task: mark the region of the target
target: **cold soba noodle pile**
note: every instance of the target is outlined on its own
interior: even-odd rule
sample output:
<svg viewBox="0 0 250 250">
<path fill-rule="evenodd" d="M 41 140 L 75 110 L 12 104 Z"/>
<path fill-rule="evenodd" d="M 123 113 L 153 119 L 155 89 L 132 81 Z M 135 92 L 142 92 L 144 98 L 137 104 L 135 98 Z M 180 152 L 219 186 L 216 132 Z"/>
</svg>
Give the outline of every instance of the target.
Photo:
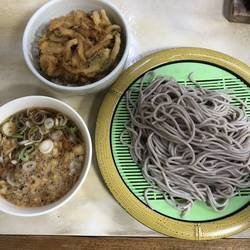
<svg viewBox="0 0 250 250">
<path fill-rule="evenodd" d="M 0 195 L 16 205 L 23 207 L 35 207 L 49 204 L 59 199 L 69 191 L 77 181 L 81 173 L 85 156 L 84 142 L 80 132 L 76 125 L 63 114 L 56 111 L 38 108 L 25 110 L 13 115 L 6 121 L 0 125 Z"/>
<path fill-rule="evenodd" d="M 125 125 L 125 129 L 121 136 L 121 141 L 126 144 L 124 136 L 128 131 L 131 139 L 130 147 L 132 158 L 142 166 L 142 171 L 145 179 L 153 186 L 145 191 L 145 198 L 149 206 L 148 192 L 154 190 L 160 191 L 164 196 L 167 202 L 184 212 L 188 211 L 195 201 L 204 201 L 216 211 L 222 210 L 227 207 L 230 198 L 236 196 L 240 188 L 250 187 L 250 119 L 242 109 L 230 105 L 230 96 L 222 92 L 208 90 L 200 87 L 186 87 L 177 83 L 173 78 L 165 77 L 154 77 L 152 71 L 142 78 L 140 89 L 127 91 L 127 108 L 130 115 L 130 121 Z M 139 95 L 137 104 L 132 99 L 133 91 L 138 91 Z M 145 88 L 144 83 L 147 77 L 152 77 L 150 84 Z"/>
</svg>

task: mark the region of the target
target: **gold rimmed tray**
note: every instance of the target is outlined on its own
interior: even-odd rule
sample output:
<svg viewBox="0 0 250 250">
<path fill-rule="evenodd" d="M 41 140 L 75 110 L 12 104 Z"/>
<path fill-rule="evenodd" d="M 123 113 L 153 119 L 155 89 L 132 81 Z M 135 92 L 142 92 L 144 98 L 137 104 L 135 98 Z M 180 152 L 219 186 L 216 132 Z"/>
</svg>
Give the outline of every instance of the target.
<svg viewBox="0 0 250 250">
<path fill-rule="evenodd" d="M 118 141 L 119 134 L 122 128 L 120 121 L 127 118 L 122 105 L 125 91 L 138 81 L 143 74 L 152 69 L 158 73 L 168 73 L 180 80 L 192 69 L 196 72 L 200 80 L 201 85 L 204 84 L 208 87 L 219 89 L 237 89 L 241 88 L 241 93 L 249 92 L 250 97 L 250 89 L 248 85 L 250 82 L 250 70 L 248 66 L 233 58 L 224 54 L 210 50 L 197 48 L 177 48 L 158 52 L 148 56 L 138 62 L 126 70 L 108 92 L 100 109 L 97 121 L 95 143 L 98 162 L 101 173 L 109 189 L 119 203 L 136 219 L 145 225 L 161 233 L 171 236 L 180 238 L 201 240 L 221 238 L 237 233 L 250 227 L 250 194 L 247 189 L 237 199 L 227 212 L 223 214 L 215 214 L 208 210 L 201 216 L 193 212 L 194 215 L 187 219 L 180 219 L 169 207 L 162 207 L 160 196 L 154 195 L 152 199 L 155 202 L 157 209 L 151 210 L 147 205 L 141 195 L 143 191 L 147 186 L 140 181 L 142 176 L 139 169 L 127 158 L 121 157 L 121 148 Z M 137 184 L 130 180 L 138 178 Z M 122 155 L 126 154 L 122 151 Z"/>
</svg>

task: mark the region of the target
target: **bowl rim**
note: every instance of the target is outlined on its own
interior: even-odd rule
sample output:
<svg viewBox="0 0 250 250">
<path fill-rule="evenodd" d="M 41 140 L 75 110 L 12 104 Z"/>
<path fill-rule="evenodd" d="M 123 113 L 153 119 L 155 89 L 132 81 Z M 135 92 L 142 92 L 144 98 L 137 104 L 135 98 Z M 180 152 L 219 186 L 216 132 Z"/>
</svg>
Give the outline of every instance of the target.
<svg viewBox="0 0 250 250">
<path fill-rule="evenodd" d="M 129 40 L 130 42 L 129 30 L 127 22 L 120 10 L 113 4 L 109 2 L 102 0 L 91 0 L 90 2 L 102 3 L 102 4 L 107 6 L 113 10 L 121 19 L 124 31 L 125 41 L 125 45 L 122 56 L 120 57 L 119 61 L 115 67 L 106 75 L 102 78 L 92 83 L 80 86 L 66 86 L 57 84 L 49 80 L 40 74 L 40 73 L 34 66 L 30 59 L 29 54 L 30 50 L 26 49 L 28 46 L 28 35 L 31 27 L 33 26 L 35 21 L 39 15 L 49 8 L 54 4 L 59 3 L 64 0 L 50 0 L 35 11 L 30 18 L 26 26 L 23 34 L 22 43 L 22 49 L 24 58 L 26 63 L 28 67 L 31 71 L 37 78 L 48 86 L 62 91 L 69 91 L 73 92 L 86 91 L 91 90 L 102 85 L 107 85 L 109 79 L 113 78 L 119 71 L 126 61 L 129 50 Z"/>
<path fill-rule="evenodd" d="M 44 206 L 34 207 L 20 207 L 20 208 L 14 204 L 8 201 L 3 197 L 1 195 L 1 199 L 4 199 L 8 203 L 15 206 L 16 211 L 3 208 L 0 205 L 0 211 L 12 215 L 23 217 L 33 217 L 43 215 L 53 211 L 61 207 L 67 203 L 79 190 L 86 179 L 91 166 L 92 156 L 92 152 L 93 148 L 92 146 L 92 142 L 89 130 L 84 120 L 76 110 L 66 103 L 58 99 L 46 96 L 37 95 L 33 95 L 29 96 L 26 96 L 14 99 L 4 104 L 0 108 L 0 110 L 4 108 L 8 108 L 8 106 L 22 101 L 24 102 L 29 99 L 33 99 L 38 101 L 42 99 L 46 101 L 50 101 L 61 105 L 68 110 L 64 113 L 72 112 L 75 117 L 80 123 L 81 130 L 84 131 L 84 143 L 88 149 L 80 176 L 78 180 L 70 190 L 59 199 L 51 203 Z M 36 211 L 37 209 L 41 209 L 44 208 L 44 210 L 40 211 Z M 56 108 L 52 107 L 52 109 L 57 110 Z M 8 116 L 9 118 L 14 112 Z M 34 211 L 30 210 L 34 209 Z"/>
</svg>

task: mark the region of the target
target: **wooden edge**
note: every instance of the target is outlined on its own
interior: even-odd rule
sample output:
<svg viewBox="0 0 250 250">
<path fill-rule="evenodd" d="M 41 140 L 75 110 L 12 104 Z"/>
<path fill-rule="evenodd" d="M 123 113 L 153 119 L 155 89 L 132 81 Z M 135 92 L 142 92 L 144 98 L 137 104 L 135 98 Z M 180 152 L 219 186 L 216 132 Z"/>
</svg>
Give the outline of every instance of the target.
<svg viewBox="0 0 250 250">
<path fill-rule="evenodd" d="M 82 250 L 124 250 L 130 249 L 137 250 L 166 250 L 170 249 L 189 250 L 196 250 L 205 249 L 221 250 L 225 249 L 236 250 L 248 250 L 250 245 L 250 239 L 226 239 L 211 241 L 204 241 L 200 242 L 183 240 L 170 238 L 153 238 L 131 237 L 90 237 L 68 236 L 14 236 L 2 235 L 0 238 L 0 250 L 11 250 L 15 249 L 22 250 L 45 250 L 67 249 Z"/>
<path fill-rule="evenodd" d="M 96 143 L 96 151 L 99 167 L 103 177 L 109 189 L 119 203 L 124 207 L 126 211 L 143 224 L 163 234 L 179 238 L 193 240 L 211 240 L 226 237 L 237 233 L 250 227 L 250 208 L 249 206 L 238 213 L 226 218 L 206 223 L 196 223 L 182 222 L 162 215 L 150 209 L 134 196 L 123 182 L 116 168 L 112 155 L 110 141 L 110 128 L 112 121 L 113 112 L 121 96 L 131 83 L 139 76 L 152 68 L 167 62 L 181 61 L 186 60 L 193 60 L 215 64 L 234 72 L 247 82 L 250 82 L 250 68 L 246 65 L 238 60 L 219 52 L 206 49 L 194 48 L 180 48 L 161 51 L 148 56 L 138 62 L 126 70 L 108 92 L 100 109 L 97 120 L 95 137 Z"/>
</svg>

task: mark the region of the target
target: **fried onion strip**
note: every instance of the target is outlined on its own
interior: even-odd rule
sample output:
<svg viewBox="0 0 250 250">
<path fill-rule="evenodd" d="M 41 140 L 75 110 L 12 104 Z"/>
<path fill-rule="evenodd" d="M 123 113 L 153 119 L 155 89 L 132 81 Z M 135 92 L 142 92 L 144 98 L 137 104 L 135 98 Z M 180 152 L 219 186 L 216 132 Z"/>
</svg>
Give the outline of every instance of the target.
<svg viewBox="0 0 250 250">
<path fill-rule="evenodd" d="M 117 57 L 120 49 L 121 43 L 121 38 L 119 33 L 118 32 L 115 36 L 115 41 L 114 46 L 111 52 L 111 56 L 110 57 L 113 62 Z"/>
</svg>

